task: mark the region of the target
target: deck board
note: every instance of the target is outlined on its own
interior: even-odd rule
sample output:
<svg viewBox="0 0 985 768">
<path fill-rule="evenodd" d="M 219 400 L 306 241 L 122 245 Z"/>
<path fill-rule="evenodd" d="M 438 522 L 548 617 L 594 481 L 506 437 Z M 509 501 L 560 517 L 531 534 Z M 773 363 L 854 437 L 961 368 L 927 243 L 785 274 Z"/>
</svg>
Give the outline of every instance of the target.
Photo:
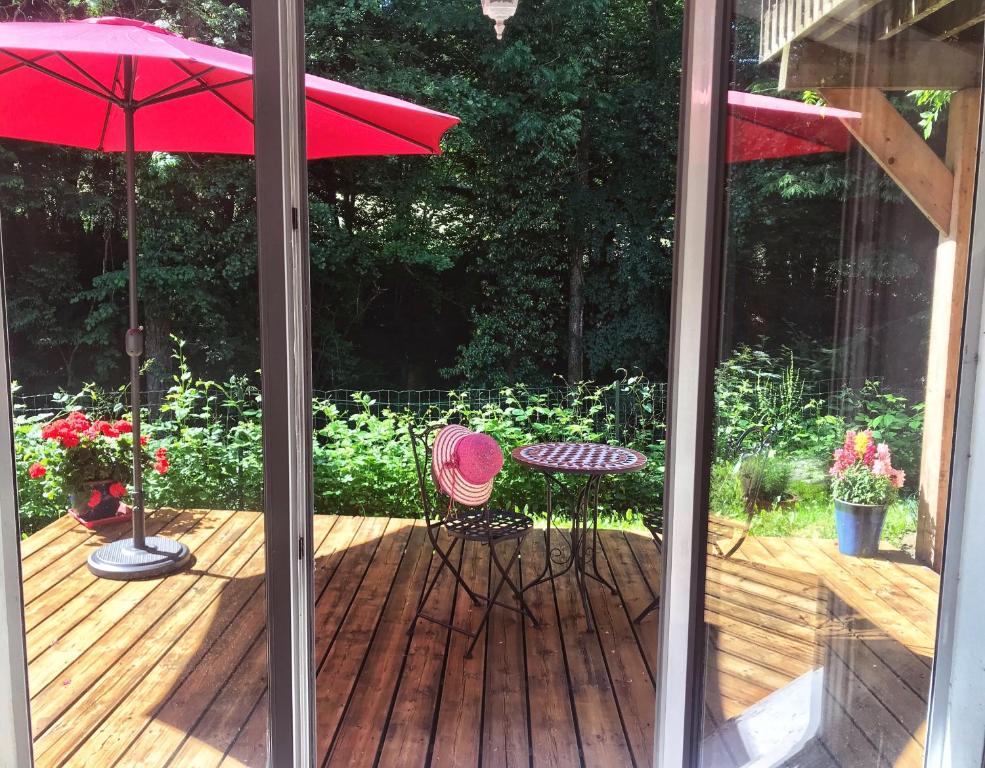
<svg viewBox="0 0 985 768">
<path fill-rule="evenodd" d="M 637 625 L 632 619 L 650 602 L 660 578 L 660 553 L 647 536 L 631 531 L 602 532 L 598 567 L 615 581 L 617 595 L 591 582 L 590 605 L 599 633 L 588 634 L 572 573 L 527 593 L 543 627 L 537 628 L 498 607 L 471 660 L 463 657 L 469 638 L 425 621 L 408 631 L 428 568 L 437 564 L 422 524 L 400 519 L 320 516 L 315 519 L 315 610 L 319 764 L 354 766 L 543 766 L 648 765 L 652 755 L 658 612 Z M 149 527 L 188 542 L 197 557 L 192 569 L 165 579 L 127 583 L 95 580 L 84 561 L 93 548 L 128 531 L 92 534 L 62 519 L 25 540 L 23 548 L 33 722 L 38 766 L 264 766 L 267 712 L 263 521 L 257 513 L 161 510 L 150 517 Z M 796 759 L 803 766 L 917 766 L 921 760 L 939 578 L 899 553 L 887 552 L 880 560 L 844 559 L 830 542 L 752 537 L 730 561 L 710 557 L 707 575 L 706 765 L 742 765 L 741 715 L 822 670 L 817 698 L 823 728 Z M 429 599 L 429 613 L 473 627 L 481 612 L 446 576 Z M 469 543 L 460 556 L 462 571 L 479 592 L 487 591 L 488 549 Z M 530 582 L 543 566 L 542 539 L 529 536 L 517 578 Z"/>
</svg>

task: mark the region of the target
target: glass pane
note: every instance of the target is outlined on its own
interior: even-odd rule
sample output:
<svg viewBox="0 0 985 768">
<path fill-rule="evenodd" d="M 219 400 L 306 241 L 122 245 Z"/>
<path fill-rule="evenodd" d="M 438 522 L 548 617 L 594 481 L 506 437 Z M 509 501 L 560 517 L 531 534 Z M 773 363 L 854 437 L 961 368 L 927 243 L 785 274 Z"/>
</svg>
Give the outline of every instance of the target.
<svg viewBox="0 0 985 768">
<path fill-rule="evenodd" d="M 651 764 L 654 709 L 659 577 L 667 336 L 681 34 L 679 3 L 510 0 L 335 4 L 307 0 L 306 41 L 310 73 L 458 116 L 460 124 L 407 145 L 379 133 L 357 154 L 347 147 L 309 162 L 315 408 L 316 586 L 317 761 L 334 766 L 560 765 L 625 766 Z M 449 423 L 493 438 L 501 461 L 488 501 L 448 467 L 433 474 L 428 449 Z M 565 442 L 574 474 L 516 449 L 549 442 Z M 318 131 L 341 133 L 322 115 L 308 121 L 309 144 Z M 609 465 L 580 442 L 621 449 Z M 419 121 L 400 119 L 394 130 L 406 135 Z M 593 517 L 595 490 L 600 498 L 597 537 Z M 415 455 L 408 427 L 420 438 Z"/>
<path fill-rule="evenodd" d="M 3 163 L 0 204 L 12 363 L 23 558 L 22 564 L 32 718 L 37 766 L 100 765 L 266 765 L 266 660 L 254 163 L 241 152 L 252 144 L 252 95 L 240 72 L 212 66 L 204 45 L 250 54 L 249 12 L 240 5 L 166 2 L 140 11 L 139 18 L 78 24 L 65 18 L 110 11 L 111 3 L 53 4 L 35 10 L 34 19 L 1 24 L 0 136 Z M 136 499 L 131 450 L 136 425 L 130 414 L 130 368 L 122 340 L 128 327 L 128 245 L 137 244 L 139 326 L 144 328 L 144 353 L 140 361 L 145 543 L 112 550 L 137 534 L 128 519 Z M 136 239 L 128 238 L 125 104 L 133 96 L 134 110 Z M 192 559 L 167 573 L 136 569 L 176 542 L 188 548 Z M 19 67 L 27 49 L 37 60 Z"/>
<path fill-rule="evenodd" d="M 979 130 L 983 8 L 979 2 L 919 6 L 887 0 L 862 4 L 770 0 L 733 6 L 727 119 L 727 220 L 720 356 L 716 376 L 716 444 L 712 460 L 706 579 L 706 654 L 701 761 L 706 766 L 775 765 L 845 766 L 922 765 L 930 670 L 933 659 L 963 294 Z"/>
</svg>

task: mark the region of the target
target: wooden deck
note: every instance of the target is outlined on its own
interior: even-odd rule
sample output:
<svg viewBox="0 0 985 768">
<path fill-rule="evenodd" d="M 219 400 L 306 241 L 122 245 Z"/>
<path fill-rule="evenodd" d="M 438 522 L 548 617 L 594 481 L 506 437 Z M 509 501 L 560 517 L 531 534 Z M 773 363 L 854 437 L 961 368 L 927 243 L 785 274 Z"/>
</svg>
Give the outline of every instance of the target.
<svg viewBox="0 0 985 768">
<path fill-rule="evenodd" d="M 503 609 L 494 614 L 491 629 L 471 661 L 462 658 L 466 638 L 422 621 L 411 636 L 406 632 L 432 555 L 420 523 L 398 519 L 318 516 L 316 520 L 316 635 L 319 756 L 326 765 L 353 766 L 613 766 L 648 765 L 651 757 L 657 617 L 635 626 L 630 619 L 650 601 L 659 567 L 657 550 L 647 536 L 621 531 L 604 532 L 602 555 L 621 592 L 616 598 L 594 587 L 590 602 L 599 634 L 586 634 L 573 579 L 563 578 L 532 590 L 533 608 L 545 625 L 537 630 Z M 150 517 L 149 529 L 181 537 L 197 556 L 192 570 L 163 580 L 129 583 L 96 580 L 87 571 L 84 558 L 106 538 L 61 520 L 23 541 L 23 569 L 37 766 L 261 766 L 265 764 L 265 662 L 262 521 L 256 513 L 163 510 Z M 919 765 L 938 589 L 936 574 L 889 552 L 883 560 L 842 559 L 831 544 L 770 538 L 748 540 L 734 561 L 710 561 L 707 614 L 709 630 L 705 765 L 742 765 L 754 747 L 750 734 L 766 720 L 784 724 L 792 711 L 812 709 L 815 719 L 801 730 L 803 746 L 796 766 Z M 462 623 L 476 618 L 468 601 L 447 582 L 437 589 L 430 608 Z M 462 568 L 481 587 L 489 565 L 482 547 L 467 548 Z M 540 541 L 531 536 L 522 563 L 525 580 L 541 565 Z"/>
</svg>

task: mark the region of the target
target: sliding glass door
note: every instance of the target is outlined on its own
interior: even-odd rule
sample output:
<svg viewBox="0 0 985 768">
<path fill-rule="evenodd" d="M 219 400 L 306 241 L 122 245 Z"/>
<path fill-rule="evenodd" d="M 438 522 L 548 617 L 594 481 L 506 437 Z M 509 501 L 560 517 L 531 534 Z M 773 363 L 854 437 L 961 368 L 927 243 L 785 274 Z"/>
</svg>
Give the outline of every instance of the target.
<svg viewBox="0 0 985 768">
<path fill-rule="evenodd" d="M 976 4 L 806 3 L 771 0 L 755 3 L 695 3 L 691 8 L 682 165 L 668 474 L 668 598 L 678 618 L 665 619 L 658 749 L 668 764 L 859 766 L 924 764 L 929 707 L 932 674 L 939 648 L 938 619 L 949 510 L 961 517 L 964 464 L 951 473 L 967 295 L 978 296 L 975 270 L 969 275 L 981 109 L 983 8 Z"/>
</svg>

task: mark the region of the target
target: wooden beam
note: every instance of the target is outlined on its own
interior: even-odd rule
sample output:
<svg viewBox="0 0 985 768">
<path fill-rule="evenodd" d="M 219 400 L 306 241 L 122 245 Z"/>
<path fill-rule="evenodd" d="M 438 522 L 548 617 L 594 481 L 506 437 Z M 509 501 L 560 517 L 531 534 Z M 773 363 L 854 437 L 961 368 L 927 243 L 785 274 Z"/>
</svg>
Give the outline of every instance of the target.
<svg viewBox="0 0 985 768">
<path fill-rule="evenodd" d="M 955 1 L 953 0 L 888 0 L 875 13 L 879 15 L 879 24 L 877 30 L 880 39 L 888 39 L 907 29 L 927 17 Z"/>
<path fill-rule="evenodd" d="M 918 506 L 917 558 L 939 571 L 942 563 L 945 518 L 947 506 L 965 297 L 973 209 L 981 90 L 969 89 L 954 94 L 948 112 L 947 163 L 953 170 L 954 178 L 949 233 L 941 235 L 936 254 L 930 329 Z"/>
<path fill-rule="evenodd" d="M 954 184 L 954 176 L 951 171 L 923 139 L 904 119 L 881 92 L 873 87 L 852 89 L 821 89 L 822 95 L 831 106 L 857 111 L 863 115 L 860 119 L 843 121 L 846 127 L 860 143 L 941 233 L 949 234 L 952 227 L 952 199 Z"/>
<path fill-rule="evenodd" d="M 944 40 L 955 37 L 961 33 L 985 21 L 985 11 L 982 7 L 980 0 L 955 0 L 920 23 L 920 32 L 931 39 Z"/>
<path fill-rule="evenodd" d="M 859 40 L 860 29 L 866 22 L 861 18 L 878 6 L 884 0 L 856 0 L 855 5 L 841 6 L 832 13 L 819 19 L 816 32 L 811 35 L 811 40 L 824 41 L 847 32 L 849 39 Z M 805 39 L 802 35 L 800 39 Z"/>
<path fill-rule="evenodd" d="M 894 39 L 868 45 L 862 50 L 843 50 L 833 45 L 812 41 L 797 42 L 785 47 L 782 55 L 779 85 L 779 90 L 820 90 L 826 88 L 856 88 L 862 86 L 892 91 L 929 90 L 961 90 L 978 86 L 981 75 L 980 46 L 933 40 L 915 40 Z"/>
</svg>

